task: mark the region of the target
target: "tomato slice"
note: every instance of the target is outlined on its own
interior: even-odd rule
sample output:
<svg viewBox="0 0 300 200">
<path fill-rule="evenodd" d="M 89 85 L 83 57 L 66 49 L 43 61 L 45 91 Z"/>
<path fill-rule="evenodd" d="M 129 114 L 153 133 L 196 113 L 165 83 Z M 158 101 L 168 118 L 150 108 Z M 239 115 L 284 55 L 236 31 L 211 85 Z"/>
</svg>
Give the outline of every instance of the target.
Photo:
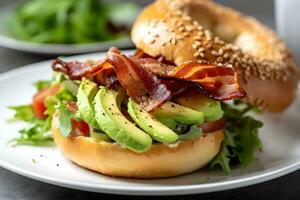
<svg viewBox="0 0 300 200">
<path fill-rule="evenodd" d="M 46 111 L 46 107 L 45 102 L 46 97 L 50 96 L 54 96 L 59 92 L 60 86 L 58 85 L 54 86 L 45 88 L 42 90 L 38 92 L 33 96 L 32 103 L 34 113 L 36 117 L 40 119 L 44 119 L 48 116 L 43 113 Z"/>
<path fill-rule="evenodd" d="M 77 121 L 73 119 L 72 120 L 72 131 L 71 136 L 76 137 L 76 136 L 80 136 L 89 137 L 90 135 L 90 131 L 89 126 L 86 122 L 82 121 Z"/>
<path fill-rule="evenodd" d="M 202 129 L 203 133 L 211 133 L 213 132 L 224 128 L 226 121 L 226 120 L 224 117 L 220 119 L 212 122 L 206 122 L 198 126 L 199 127 Z"/>
</svg>

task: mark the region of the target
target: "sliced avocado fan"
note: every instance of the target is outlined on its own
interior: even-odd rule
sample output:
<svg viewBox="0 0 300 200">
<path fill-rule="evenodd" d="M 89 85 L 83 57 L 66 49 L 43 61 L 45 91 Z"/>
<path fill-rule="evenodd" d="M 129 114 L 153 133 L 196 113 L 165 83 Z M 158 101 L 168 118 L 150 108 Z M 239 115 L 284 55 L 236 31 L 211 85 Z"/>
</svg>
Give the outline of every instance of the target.
<svg viewBox="0 0 300 200">
<path fill-rule="evenodd" d="M 160 117 L 167 117 L 176 121 L 182 124 L 192 125 L 196 125 L 200 124 L 204 122 L 204 116 L 202 112 L 194 110 L 184 106 L 174 103 L 169 101 L 169 102 L 164 103 L 154 114 L 159 118 Z"/>
<path fill-rule="evenodd" d="M 94 99 L 98 90 L 98 88 L 97 84 L 93 82 L 86 79 L 83 79 L 81 83 L 78 90 L 77 97 L 77 103 L 79 111 L 82 117 L 88 124 L 94 128 L 99 130 L 100 128 L 96 120 L 95 119 L 95 114 L 93 102 Z"/>
<path fill-rule="evenodd" d="M 95 97 L 95 107 L 94 105 L 95 113 L 95 117 L 102 130 L 111 138 L 120 144 L 135 152 L 143 152 L 147 150 L 151 147 L 152 143 L 152 138 L 146 133 L 137 127 L 124 116 L 120 110 L 121 103 L 125 100 L 121 92 L 117 92 L 112 90 L 106 89 L 105 87 L 101 87 Z"/>
<path fill-rule="evenodd" d="M 132 118 L 137 124 L 140 128 L 141 128 L 147 133 L 155 140 L 164 143 L 173 143 L 177 141 L 178 139 L 178 135 L 162 123 L 153 117 L 152 115 L 142 108 L 130 98 L 129 97 L 128 106 L 128 112 Z"/>
</svg>

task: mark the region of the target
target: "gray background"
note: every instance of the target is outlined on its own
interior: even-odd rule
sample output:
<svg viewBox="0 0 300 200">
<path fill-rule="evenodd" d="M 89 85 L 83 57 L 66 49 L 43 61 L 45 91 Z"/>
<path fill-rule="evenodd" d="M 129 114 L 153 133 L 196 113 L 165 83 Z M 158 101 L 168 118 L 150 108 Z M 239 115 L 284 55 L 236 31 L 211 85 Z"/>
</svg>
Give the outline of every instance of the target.
<svg viewBox="0 0 300 200">
<path fill-rule="evenodd" d="M 70 199 L 72 200 L 83 199 L 87 200 L 92 199 L 152 199 L 158 197 L 135 197 L 101 194 L 86 192 L 59 187 L 36 181 L 29 179 L 0 168 L 0 200 L 5 199 L 30 199 L 37 200 L 44 199 L 48 200 L 59 199 Z M 300 171 L 298 171 L 274 180 L 248 187 L 220 192 L 206 194 L 182 196 L 176 196 L 168 197 L 168 199 L 199 199 L 203 200 L 210 199 L 231 199 L 229 200 L 239 199 L 300 199 L 300 186 L 299 182 L 300 178 Z M 273 1 L 271 0 L 218 0 L 223 4 L 231 6 L 249 15 L 253 15 L 265 24 L 272 28 L 275 28 L 274 22 Z M 30 54 L 16 51 L 0 47 L 0 73 L 28 64 L 47 59 L 51 59 L 53 57 Z M 8 0 L 0 0 L 0 7 L 13 2 Z M 143 4 L 152 1 L 136 1 Z"/>
</svg>

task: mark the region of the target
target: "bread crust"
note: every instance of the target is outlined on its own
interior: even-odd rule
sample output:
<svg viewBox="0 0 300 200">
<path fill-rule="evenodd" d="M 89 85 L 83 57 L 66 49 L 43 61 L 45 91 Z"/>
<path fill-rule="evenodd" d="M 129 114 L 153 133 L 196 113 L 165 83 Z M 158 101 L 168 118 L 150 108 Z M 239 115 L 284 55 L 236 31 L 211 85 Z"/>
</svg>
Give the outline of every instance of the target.
<svg viewBox="0 0 300 200">
<path fill-rule="evenodd" d="M 288 107 L 295 98 L 300 77 L 299 72 L 294 57 L 289 51 L 287 47 L 276 34 L 258 22 L 253 18 L 247 17 L 236 11 L 207 0 L 158 0 L 143 10 L 134 23 L 131 34 L 132 39 L 136 46 L 151 56 L 162 56 L 178 65 L 193 60 L 203 60 L 215 63 L 227 63 L 232 64 L 237 71 L 240 85 L 247 93 L 246 101 L 254 105 L 261 106 L 264 110 L 274 112 L 279 112 Z"/>
<path fill-rule="evenodd" d="M 63 137 L 60 131 L 57 127 L 57 114 L 52 121 L 52 132 L 56 145 L 66 157 L 78 165 L 83 167 L 109 176 L 133 178 L 156 178 L 176 176 L 194 171 L 208 164 L 218 153 L 224 136 L 222 130 L 207 134 L 205 137 L 202 136 L 193 140 L 185 141 L 180 141 L 175 144 L 170 145 L 160 144 L 153 144 L 150 149 L 143 153 L 136 153 L 123 147 L 116 143 L 102 142 L 96 142 L 93 138 L 80 136 L 74 137 Z"/>
</svg>

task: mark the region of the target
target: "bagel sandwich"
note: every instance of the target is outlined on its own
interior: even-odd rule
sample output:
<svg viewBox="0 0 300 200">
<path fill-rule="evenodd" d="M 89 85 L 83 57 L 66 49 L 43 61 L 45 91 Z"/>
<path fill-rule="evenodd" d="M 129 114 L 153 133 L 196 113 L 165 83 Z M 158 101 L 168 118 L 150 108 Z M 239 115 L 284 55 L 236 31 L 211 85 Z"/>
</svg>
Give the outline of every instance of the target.
<svg viewBox="0 0 300 200">
<path fill-rule="evenodd" d="M 192 172 L 204 167 L 215 169 L 219 168 L 228 174 L 232 165 L 247 165 L 254 159 L 257 152 L 262 146 L 258 136 L 258 131 L 264 124 L 248 114 L 252 111 L 282 112 L 292 103 L 295 98 L 300 75 L 293 56 L 276 34 L 252 18 L 244 16 L 236 11 L 207 0 L 158 0 L 143 9 L 132 27 L 131 37 L 136 47 L 134 55 L 126 55 L 120 50 L 114 47 L 110 48 L 105 58 L 83 62 L 55 59 L 52 64 L 53 74 L 52 81 L 43 81 L 37 84 L 39 91 L 33 96 L 32 109 L 34 117 L 45 123 L 50 130 L 55 144 L 67 158 L 84 168 L 111 176 L 133 178 L 158 178 L 175 176 Z"/>
</svg>

